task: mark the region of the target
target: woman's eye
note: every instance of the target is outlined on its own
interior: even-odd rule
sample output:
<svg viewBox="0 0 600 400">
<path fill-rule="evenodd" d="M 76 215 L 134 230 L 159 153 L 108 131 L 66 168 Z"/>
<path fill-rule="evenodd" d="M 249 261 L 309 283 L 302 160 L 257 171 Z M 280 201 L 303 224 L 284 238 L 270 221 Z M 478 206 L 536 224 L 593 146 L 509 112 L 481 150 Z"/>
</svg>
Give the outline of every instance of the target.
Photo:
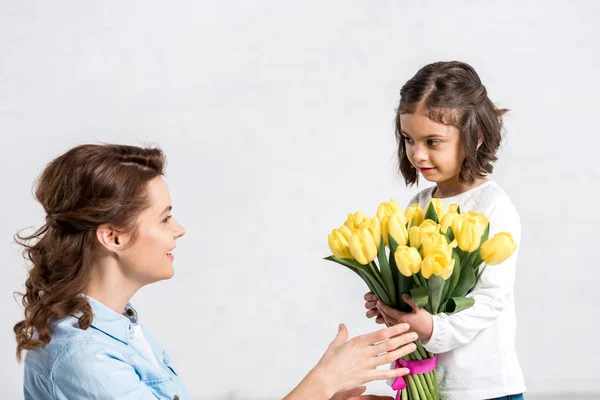
<svg viewBox="0 0 600 400">
<path fill-rule="evenodd" d="M 430 146 L 434 147 L 440 144 L 440 141 L 438 140 L 429 140 L 428 143 Z"/>
<path fill-rule="evenodd" d="M 164 218 L 162 222 L 164 223 L 168 223 L 172 217 L 170 214 L 169 217 L 168 215 L 165 219 Z"/>
<path fill-rule="evenodd" d="M 412 144 L 414 142 L 413 139 L 410 138 L 405 136 L 404 139 L 407 142 L 405 143 Z"/>
</svg>

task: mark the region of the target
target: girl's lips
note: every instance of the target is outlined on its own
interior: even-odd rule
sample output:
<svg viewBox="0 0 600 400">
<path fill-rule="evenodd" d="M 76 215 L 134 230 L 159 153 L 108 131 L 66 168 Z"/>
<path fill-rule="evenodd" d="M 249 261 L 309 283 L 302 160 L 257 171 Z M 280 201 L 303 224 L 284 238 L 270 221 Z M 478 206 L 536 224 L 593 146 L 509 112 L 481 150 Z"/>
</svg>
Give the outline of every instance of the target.
<svg viewBox="0 0 600 400">
<path fill-rule="evenodd" d="M 431 172 L 437 168 L 433 167 L 427 168 L 419 167 L 418 166 L 419 171 L 423 173 L 426 173 Z"/>
</svg>

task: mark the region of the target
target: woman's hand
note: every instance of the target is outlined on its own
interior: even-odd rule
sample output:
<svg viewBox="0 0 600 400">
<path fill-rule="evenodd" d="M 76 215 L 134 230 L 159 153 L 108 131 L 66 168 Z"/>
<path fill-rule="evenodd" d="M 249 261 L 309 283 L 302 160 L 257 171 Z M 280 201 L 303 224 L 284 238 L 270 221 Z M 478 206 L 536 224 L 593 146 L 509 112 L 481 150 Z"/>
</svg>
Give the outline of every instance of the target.
<svg viewBox="0 0 600 400">
<path fill-rule="evenodd" d="M 387 379 L 408 374 L 408 369 L 376 370 L 378 366 L 390 363 L 412 352 L 417 348 L 413 342 L 417 339 L 416 333 L 408 332 L 409 324 L 400 324 L 348 340 L 348 333 L 344 324 L 340 324 L 338 334 L 312 372 L 328 391 L 329 398 L 337 393 L 354 389 L 370 381 Z"/>
<path fill-rule="evenodd" d="M 340 392 L 330 399 L 333 400 L 394 400 L 393 397 L 388 396 L 368 395 L 362 395 L 366 389 L 366 387 L 362 386 L 352 390 L 344 392 Z"/>
</svg>

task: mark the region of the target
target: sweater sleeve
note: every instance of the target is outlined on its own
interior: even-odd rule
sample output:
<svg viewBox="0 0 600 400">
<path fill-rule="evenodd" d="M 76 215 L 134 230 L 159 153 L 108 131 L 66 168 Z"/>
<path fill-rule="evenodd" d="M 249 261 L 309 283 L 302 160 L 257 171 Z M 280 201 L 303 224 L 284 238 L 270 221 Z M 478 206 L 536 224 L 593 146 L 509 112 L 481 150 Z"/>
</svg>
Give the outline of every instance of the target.
<svg viewBox="0 0 600 400">
<path fill-rule="evenodd" d="M 433 331 L 430 340 L 423 346 L 429 351 L 435 353 L 442 353 L 450 351 L 469 342 L 481 331 L 490 326 L 493 322 L 503 311 L 513 292 L 515 280 L 515 273 L 519 247 L 506 261 L 498 265 L 486 267 L 471 293 L 466 296 L 474 299 L 475 303 L 472 307 L 452 315 L 440 314 L 432 316 L 433 320 Z M 500 232 L 508 232 L 512 234 L 516 244 L 520 247 L 521 235 L 521 225 L 518 213 L 508 197 L 503 197 L 496 200 L 488 215 L 490 223 L 490 238 Z M 485 267 L 483 263 L 480 268 Z"/>
</svg>

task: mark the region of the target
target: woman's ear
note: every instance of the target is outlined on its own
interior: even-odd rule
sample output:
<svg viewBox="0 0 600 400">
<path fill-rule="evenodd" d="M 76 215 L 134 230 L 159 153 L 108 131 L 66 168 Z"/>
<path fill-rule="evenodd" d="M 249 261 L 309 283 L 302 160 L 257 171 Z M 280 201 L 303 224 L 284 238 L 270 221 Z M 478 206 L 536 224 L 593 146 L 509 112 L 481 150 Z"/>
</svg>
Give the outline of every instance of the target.
<svg viewBox="0 0 600 400">
<path fill-rule="evenodd" d="M 96 230 L 96 236 L 101 245 L 111 252 L 116 252 L 120 251 L 124 247 L 125 241 L 125 237 L 119 233 L 115 228 L 109 225 L 105 224 L 100 226 Z"/>
</svg>

